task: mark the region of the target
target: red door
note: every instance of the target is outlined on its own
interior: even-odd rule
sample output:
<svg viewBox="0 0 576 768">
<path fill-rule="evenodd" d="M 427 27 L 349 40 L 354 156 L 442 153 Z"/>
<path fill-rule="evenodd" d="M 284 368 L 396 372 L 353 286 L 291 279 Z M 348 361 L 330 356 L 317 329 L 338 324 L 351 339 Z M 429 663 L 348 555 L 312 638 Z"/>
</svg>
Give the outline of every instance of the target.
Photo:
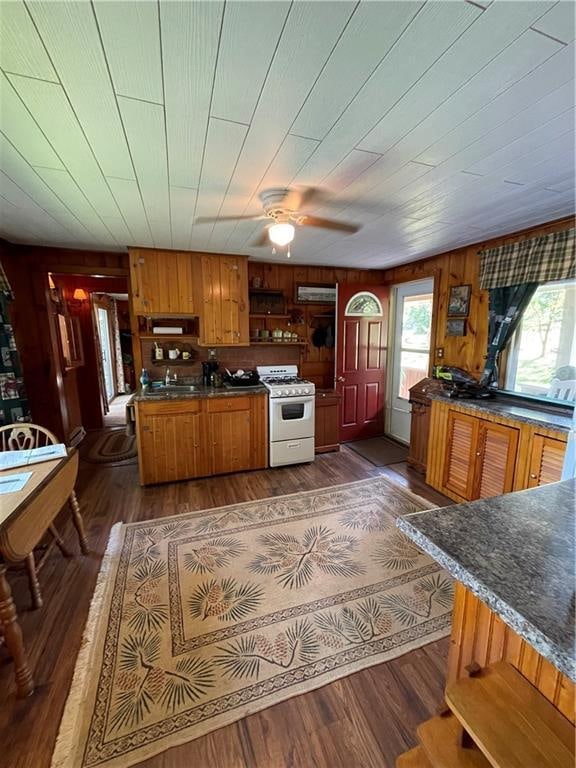
<svg viewBox="0 0 576 768">
<path fill-rule="evenodd" d="M 383 286 L 365 286 L 354 284 L 338 284 L 336 355 L 336 388 L 341 396 L 340 425 L 340 441 L 344 442 L 374 437 L 384 434 L 384 419 L 388 310 L 388 288 Z"/>
</svg>

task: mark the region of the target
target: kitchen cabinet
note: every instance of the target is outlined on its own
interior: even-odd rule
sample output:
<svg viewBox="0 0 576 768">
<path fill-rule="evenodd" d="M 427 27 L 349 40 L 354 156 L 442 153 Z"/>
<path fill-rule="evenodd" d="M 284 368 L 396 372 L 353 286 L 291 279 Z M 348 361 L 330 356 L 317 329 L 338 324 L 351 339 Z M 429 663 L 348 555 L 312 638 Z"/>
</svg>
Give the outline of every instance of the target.
<svg viewBox="0 0 576 768">
<path fill-rule="evenodd" d="M 315 398 L 315 453 L 321 453 L 340 450 L 339 437 L 339 410 L 340 398 L 339 394 L 332 390 L 325 391 L 317 390 Z"/>
<path fill-rule="evenodd" d="M 467 501 L 473 497 L 473 490 L 475 483 L 474 473 L 476 446 L 478 435 L 479 420 L 473 416 L 452 411 L 448 414 L 447 435 L 447 440 L 445 452 L 443 486 Z"/>
<path fill-rule="evenodd" d="M 220 398 L 207 401 L 208 425 L 208 440 L 210 444 L 210 462 L 211 474 L 239 471 L 251 468 L 252 456 L 252 443 L 250 431 L 251 397 L 234 397 L 232 398 Z"/>
<path fill-rule="evenodd" d="M 515 420 L 511 417 L 487 412 L 483 413 L 460 404 L 445 403 L 434 399 L 430 419 L 430 435 L 428 443 L 426 482 L 457 502 L 494 496 L 560 480 L 566 445 L 566 432 Z"/>
<path fill-rule="evenodd" d="M 209 463 L 203 436 L 203 416 L 201 400 L 177 400 L 169 402 L 160 402 L 140 403 L 137 410 L 138 450 L 141 484 L 176 481 L 209 474 Z"/>
<path fill-rule="evenodd" d="M 197 258 L 193 253 L 147 249 L 129 249 L 131 295 L 133 314 L 138 315 L 165 315 L 182 316 L 198 314 L 195 295 L 194 269 Z"/>
<path fill-rule="evenodd" d="M 142 485 L 174 481 L 266 467 L 268 462 L 267 399 L 265 394 L 226 397 L 225 395 L 152 401 L 140 400 L 135 403 L 140 479 Z"/>
<path fill-rule="evenodd" d="M 472 498 L 485 498 L 511 492 L 513 487 L 519 432 L 518 428 L 479 419 L 478 438 L 475 446 L 475 455 L 476 461 L 473 473 L 473 483 Z"/>
<path fill-rule="evenodd" d="M 199 280 L 196 285 L 196 300 L 199 308 L 200 324 L 200 334 L 199 343 L 203 346 L 230 346 L 249 345 L 249 312 L 247 258 L 239 256 L 227 256 L 204 254 L 200 256 Z"/>
<path fill-rule="evenodd" d="M 409 400 L 411 408 L 410 435 L 409 453 L 407 457 L 407 462 L 414 470 L 426 474 L 427 453 L 430 423 L 431 402 L 429 394 L 442 390 L 443 386 L 439 380 L 431 378 L 424 378 L 412 386 L 409 390 Z"/>
<path fill-rule="evenodd" d="M 529 466 L 529 474 L 527 485 L 528 488 L 539 486 L 548 483 L 558 482 L 561 478 L 563 464 L 566 445 L 563 441 L 541 434 L 534 434 L 530 453 Z"/>
</svg>

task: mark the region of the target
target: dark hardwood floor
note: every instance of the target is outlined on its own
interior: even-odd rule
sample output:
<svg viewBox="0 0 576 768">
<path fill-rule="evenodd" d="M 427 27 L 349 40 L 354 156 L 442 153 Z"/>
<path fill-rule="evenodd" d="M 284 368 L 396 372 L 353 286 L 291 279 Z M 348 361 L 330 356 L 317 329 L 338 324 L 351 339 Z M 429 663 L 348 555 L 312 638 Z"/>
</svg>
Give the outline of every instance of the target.
<svg viewBox="0 0 576 768">
<path fill-rule="evenodd" d="M 30 602 L 24 575 L 17 575 L 11 580 L 37 688 L 33 696 L 24 701 L 15 698 L 11 664 L 0 647 L 0 766 L 8 768 L 48 768 L 100 564 L 111 526 L 118 521 L 130 522 L 353 481 L 383 474 L 440 506 L 450 502 L 425 484 L 419 475 L 401 464 L 377 468 L 345 447 L 340 453 L 322 455 L 311 465 L 254 472 L 140 489 L 136 464 L 111 466 L 81 463 L 77 488 L 92 554 L 64 560 L 57 550 L 52 552 L 40 575 L 45 607 L 37 611 L 27 610 Z M 393 768 L 396 756 L 416 743 L 416 726 L 432 714 L 442 699 L 448 642 L 447 638 L 265 710 L 140 764 L 150 768 Z M 72 524 L 66 519 L 59 527 L 71 549 L 78 550 Z"/>
</svg>

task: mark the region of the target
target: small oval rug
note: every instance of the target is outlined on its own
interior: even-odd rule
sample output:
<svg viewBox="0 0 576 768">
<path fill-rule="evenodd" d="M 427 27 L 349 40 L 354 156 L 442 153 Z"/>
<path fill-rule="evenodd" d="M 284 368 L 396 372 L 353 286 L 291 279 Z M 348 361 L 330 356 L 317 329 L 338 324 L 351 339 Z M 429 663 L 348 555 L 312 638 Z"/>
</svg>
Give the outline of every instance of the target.
<svg viewBox="0 0 576 768">
<path fill-rule="evenodd" d="M 116 429 L 108 429 L 88 434 L 81 448 L 81 456 L 83 460 L 92 463 L 115 463 L 135 458 L 137 454 L 136 437 L 127 435 L 124 427 Z"/>
</svg>

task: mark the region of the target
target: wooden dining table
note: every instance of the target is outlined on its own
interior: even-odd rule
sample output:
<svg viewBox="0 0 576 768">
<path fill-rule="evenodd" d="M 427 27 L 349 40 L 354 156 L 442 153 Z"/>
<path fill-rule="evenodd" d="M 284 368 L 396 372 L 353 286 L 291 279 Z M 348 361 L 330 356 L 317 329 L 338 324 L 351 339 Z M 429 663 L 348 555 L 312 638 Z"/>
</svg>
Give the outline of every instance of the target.
<svg viewBox="0 0 576 768">
<path fill-rule="evenodd" d="M 21 491 L 0 495 L 0 625 L 6 646 L 14 661 L 18 697 L 26 697 L 34 691 L 34 683 L 25 648 L 21 629 L 9 582 L 6 576 L 7 566 L 24 561 L 39 543 L 46 531 L 65 504 L 69 503 L 73 521 L 79 535 L 81 548 L 84 553 L 88 550 L 79 508 L 74 489 L 77 476 L 79 459 L 77 449 L 70 449 L 66 457 L 14 469 L 0 471 L 0 482 L 9 475 L 22 472 L 33 472 Z"/>
</svg>

